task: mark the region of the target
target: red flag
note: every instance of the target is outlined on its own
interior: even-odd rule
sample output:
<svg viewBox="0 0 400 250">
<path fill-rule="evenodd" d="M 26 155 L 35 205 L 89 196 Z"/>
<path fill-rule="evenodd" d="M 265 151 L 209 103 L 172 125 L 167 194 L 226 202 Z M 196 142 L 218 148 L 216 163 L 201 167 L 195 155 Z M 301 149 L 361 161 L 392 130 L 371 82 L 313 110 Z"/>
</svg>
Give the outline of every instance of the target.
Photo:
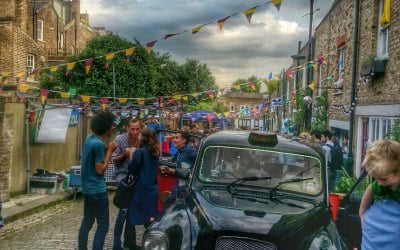
<svg viewBox="0 0 400 250">
<path fill-rule="evenodd" d="M 89 58 L 85 60 L 85 66 L 86 74 L 88 74 L 90 70 L 92 64 L 94 60 L 94 58 Z"/>
<path fill-rule="evenodd" d="M 158 40 L 153 40 L 155 41 L 148 42 L 146 45 L 146 50 L 149 52 L 152 50 L 155 44 Z"/>
</svg>

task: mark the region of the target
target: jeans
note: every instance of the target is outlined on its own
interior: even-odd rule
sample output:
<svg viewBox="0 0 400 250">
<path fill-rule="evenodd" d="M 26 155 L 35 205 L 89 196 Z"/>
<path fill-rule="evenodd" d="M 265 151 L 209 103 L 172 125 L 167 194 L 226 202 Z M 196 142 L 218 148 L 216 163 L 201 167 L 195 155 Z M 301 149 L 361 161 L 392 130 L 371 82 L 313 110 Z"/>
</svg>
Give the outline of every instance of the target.
<svg viewBox="0 0 400 250">
<path fill-rule="evenodd" d="M 124 245 L 127 243 L 126 237 L 127 239 L 126 230 L 126 225 L 124 230 L 124 224 L 126 224 L 127 209 L 120 209 L 117 215 L 116 222 L 115 220 L 114 232 L 113 247 L 116 249 L 120 249 L 122 244 L 121 239 L 122 232 L 124 231 Z"/>
<path fill-rule="evenodd" d="M 97 224 L 97 228 L 94 236 L 93 243 L 93 250 L 98 250 L 103 249 L 105 238 L 107 233 L 109 229 L 109 204 L 107 191 L 102 193 L 92 194 L 84 194 L 84 213 L 78 236 L 78 250 L 87 250 L 88 235 L 96 218 Z"/>
</svg>

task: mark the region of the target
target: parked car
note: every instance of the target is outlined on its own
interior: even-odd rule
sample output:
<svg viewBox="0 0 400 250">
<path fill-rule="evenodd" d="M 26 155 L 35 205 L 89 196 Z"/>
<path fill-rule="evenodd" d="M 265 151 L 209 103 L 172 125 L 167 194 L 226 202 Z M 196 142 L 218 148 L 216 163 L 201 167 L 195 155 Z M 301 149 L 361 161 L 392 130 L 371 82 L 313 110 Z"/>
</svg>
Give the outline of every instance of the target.
<svg viewBox="0 0 400 250">
<path fill-rule="evenodd" d="M 344 249 L 337 229 L 330 213 L 326 180 L 326 170 L 324 166 L 324 155 L 321 148 L 300 140 L 295 140 L 260 131 L 222 131 L 203 138 L 191 177 L 184 195 L 164 210 L 162 216 L 145 230 L 142 241 L 143 249 L 242 249 Z"/>
</svg>

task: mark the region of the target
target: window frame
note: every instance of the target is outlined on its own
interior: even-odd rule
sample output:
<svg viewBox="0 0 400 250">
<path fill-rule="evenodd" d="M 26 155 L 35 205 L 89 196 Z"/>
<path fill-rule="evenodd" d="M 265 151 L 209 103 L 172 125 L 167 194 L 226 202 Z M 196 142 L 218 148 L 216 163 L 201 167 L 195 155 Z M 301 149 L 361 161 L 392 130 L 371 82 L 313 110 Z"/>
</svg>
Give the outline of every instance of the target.
<svg viewBox="0 0 400 250">
<path fill-rule="evenodd" d="M 35 55 L 31 54 L 27 54 L 26 59 L 27 81 L 34 81 L 34 79 L 35 78 L 31 77 L 31 72 L 34 70 L 35 66 Z"/>
<path fill-rule="evenodd" d="M 379 11 L 378 22 L 377 43 L 377 50 L 376 52 L 377 58 L 382 59 L 388 59 L 389 57 L 389 53 L 388 49 L 389 45 L 389 24 L 382 26 L 381 25 L 380 21 L 382 14 L 384 2 L 384 0 L 380 0 L 379 3 Z"/>
<path fill-rule="evenodd" d="M 38 19 L 37 22 L 36 32 L 37 40 L 40 41 L 44 41 L 44 21 L 40 19 Z"/>
</svg>

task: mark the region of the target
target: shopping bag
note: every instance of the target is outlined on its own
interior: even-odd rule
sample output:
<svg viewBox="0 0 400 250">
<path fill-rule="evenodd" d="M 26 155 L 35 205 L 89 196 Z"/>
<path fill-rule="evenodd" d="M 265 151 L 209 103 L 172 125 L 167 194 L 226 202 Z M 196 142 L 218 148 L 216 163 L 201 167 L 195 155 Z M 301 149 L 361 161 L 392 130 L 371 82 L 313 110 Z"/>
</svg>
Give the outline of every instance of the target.
<svg viewBox="0 0 400 250">
<path fill-rule="evenodd" d="M 128 208 L 130 201 L 131 201 L 132 193 L 136 184 L 138 180 L 138 176 L 130 175 L 128 175 L 128 176 L 119 182 L 118 182 L 116 191 L 113 198 L 113 202 L 115 206 L 121 209 L 125 209 Z"/>
</svg>

